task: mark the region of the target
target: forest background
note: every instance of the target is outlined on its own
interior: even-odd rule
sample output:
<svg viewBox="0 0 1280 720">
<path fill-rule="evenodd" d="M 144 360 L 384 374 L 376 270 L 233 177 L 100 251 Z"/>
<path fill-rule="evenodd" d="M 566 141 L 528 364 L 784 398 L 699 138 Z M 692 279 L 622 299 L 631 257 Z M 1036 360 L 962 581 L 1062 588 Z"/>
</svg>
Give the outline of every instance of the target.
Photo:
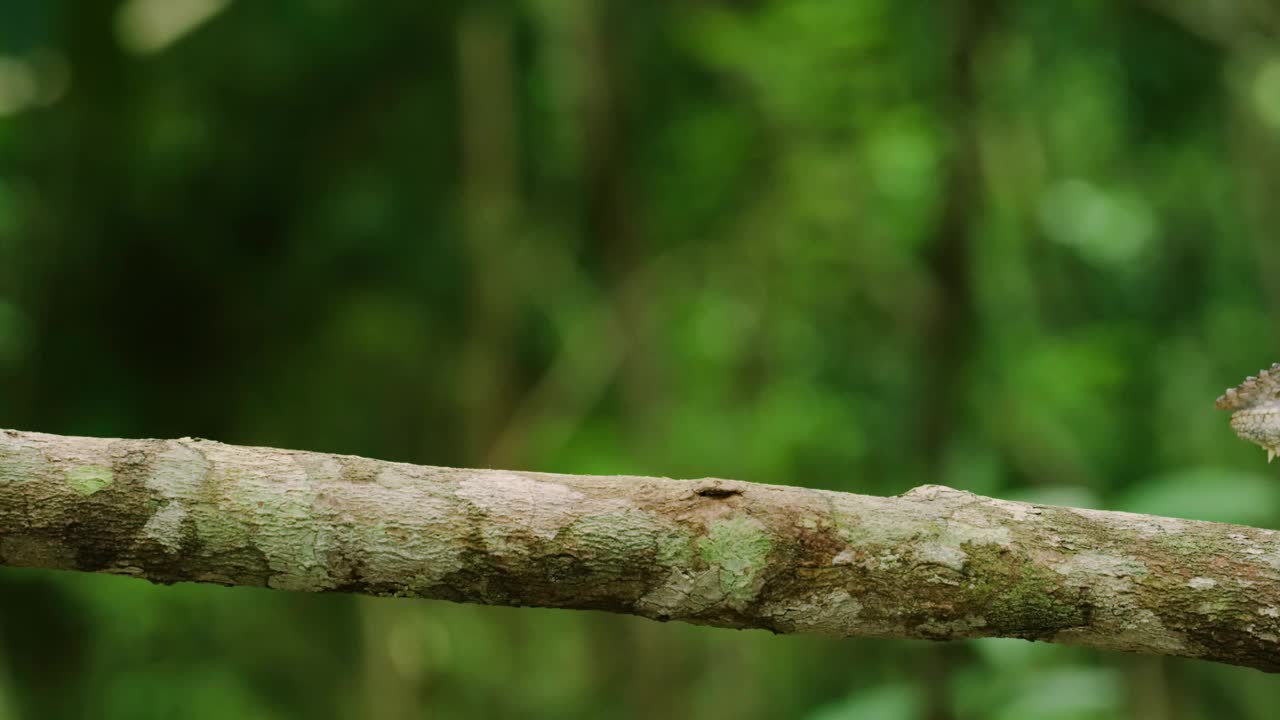
<svg viewBox="0 0 1280 720">
<path fill-rule="evenodd" d="M 416 463 L 565 472 L 723 477 L 882 495 L 933 482 L 998 497 L 1280 527 L 1280 485 L 1258 449 L 1236 440 L 1212 402 L 1222 389 L 1280 358 L 1280 11 L 1271 2 L 942 0 L 452 1 L 7 0 L 0 4 L 0 427 L 79 435 L 212 438 L 226 442 L 347 453 Z M 598 614 L 187 585 L 160 587 L 117 577 L 0 570 L 0 718 L 196 718 L 956 718 L 1272 718 L 1280 693 L 1273 680 L 1253 670 L 1005 640 L 956 644 L 791 637 L 700 628 Z"/>
</svg>

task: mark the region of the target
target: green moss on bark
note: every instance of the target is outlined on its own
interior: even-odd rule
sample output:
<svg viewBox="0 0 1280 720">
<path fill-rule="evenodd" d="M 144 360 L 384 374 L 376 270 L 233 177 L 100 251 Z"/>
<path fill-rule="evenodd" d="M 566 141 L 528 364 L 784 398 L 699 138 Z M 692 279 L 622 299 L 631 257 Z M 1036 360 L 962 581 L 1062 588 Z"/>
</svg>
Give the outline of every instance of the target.
<svg viewBox="0 0 1280 720">
<path fill-rule="evenodd" d="M 112 485 L 114 481 L 114 474 L 110 468 L 102 465 L 82 465 L 71 469 L 66 475 L 67 482 L 76 492 L 83 496 L 88 497 Z"/>
<path fill-rule="evenodd" d="M 973 615 L 985 618 L 988 626 L 999 628 L 1000 634 L 1031 639 L 1049 639 L 1059 631 L 1088 624 L 1087 603 L 1076 597 L 1064 597 L 1065 591 L 1061 585 L 1061 577 L 1050 571 L 1007 556 L 1007 551 L 992 545 L 966 543 L 964 548 L 968 558 L 966 573 L 972 579 Z"/>
</svg>

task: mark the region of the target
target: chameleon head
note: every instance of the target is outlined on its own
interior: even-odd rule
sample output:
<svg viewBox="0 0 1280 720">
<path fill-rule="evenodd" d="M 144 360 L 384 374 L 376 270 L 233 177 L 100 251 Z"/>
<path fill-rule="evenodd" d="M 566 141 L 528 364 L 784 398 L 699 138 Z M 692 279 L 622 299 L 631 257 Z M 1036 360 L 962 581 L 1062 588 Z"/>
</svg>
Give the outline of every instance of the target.
<svg viewBox="0 0 1280 720">
<path fill-rule="evenodd" d="M 1231 417 L 1231 427 L 1240 438 L 1256 444 L 1268 451 L 1268 462 L 1272 461 L 1280 450 L 1280 401 L 1263 406 L 1238 410 Z"/>
<path fill-rule="evenodd" d="M 1280 453 L 1280 362 L 1256 376 L 1247 378 L 1240 386 L 1228 390 L 1217 401 L 1217 408 L 1232 410 L 1231 427 L 1239 437 L 1262 447 L 1268 451 L 1268 463 Z"/>
</svg>

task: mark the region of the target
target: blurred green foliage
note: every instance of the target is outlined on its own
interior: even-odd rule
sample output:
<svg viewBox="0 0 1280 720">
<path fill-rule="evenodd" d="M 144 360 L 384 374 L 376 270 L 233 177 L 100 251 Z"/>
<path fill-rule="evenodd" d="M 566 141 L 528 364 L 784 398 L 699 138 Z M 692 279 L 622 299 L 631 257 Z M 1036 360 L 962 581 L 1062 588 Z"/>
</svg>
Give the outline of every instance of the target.
<svg viewBox="0 0 1280 720">
<path fill-rule="evenodd" d="M 1277 526 L 1280 490 L 1260 451 L 1235 439 L 1211 401 L 1222 389 L 1280 357 L 1280 245 L 1273 238 L 1280 211 L 1280 21 L 1269 3 L 1097 2 L 802 0 L 379 2 L 344 0 L 8 0 L 0 5 L 0 426 L 69 434 L 211 438 L 432 464 L 744 479 L 887 495 L 930 481 L 1006 497 Z M 736 633 L 591 614 L 229 589 L 6 569 L 0 573 L 0 718 L 651 718 L 1272 718 L 1280 690 L 1255 671 L 1010 641 L 943 645 Z"/>
</svg>

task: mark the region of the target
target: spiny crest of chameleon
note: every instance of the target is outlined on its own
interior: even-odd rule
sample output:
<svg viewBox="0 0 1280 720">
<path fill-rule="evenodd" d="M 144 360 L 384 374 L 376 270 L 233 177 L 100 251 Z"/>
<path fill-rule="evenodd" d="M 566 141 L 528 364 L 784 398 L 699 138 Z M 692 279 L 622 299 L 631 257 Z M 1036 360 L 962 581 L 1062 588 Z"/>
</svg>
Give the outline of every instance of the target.
<svg viewBox="0 0 1280 720">
<path fill-rule="evenodd" d="M 1280 363 L 1276 363 L 1269 368 L 1261 371 L 1256 377 L 1250 376 L 1236 388 L 1228 389 L 1216 402 L 1216 408 L 1232 411 L 1230 425 L 1239 437 L 1262 447 L 1268 451 L 1268 462 L 1274 459 L 1280 451 Z"/>
</svg>

